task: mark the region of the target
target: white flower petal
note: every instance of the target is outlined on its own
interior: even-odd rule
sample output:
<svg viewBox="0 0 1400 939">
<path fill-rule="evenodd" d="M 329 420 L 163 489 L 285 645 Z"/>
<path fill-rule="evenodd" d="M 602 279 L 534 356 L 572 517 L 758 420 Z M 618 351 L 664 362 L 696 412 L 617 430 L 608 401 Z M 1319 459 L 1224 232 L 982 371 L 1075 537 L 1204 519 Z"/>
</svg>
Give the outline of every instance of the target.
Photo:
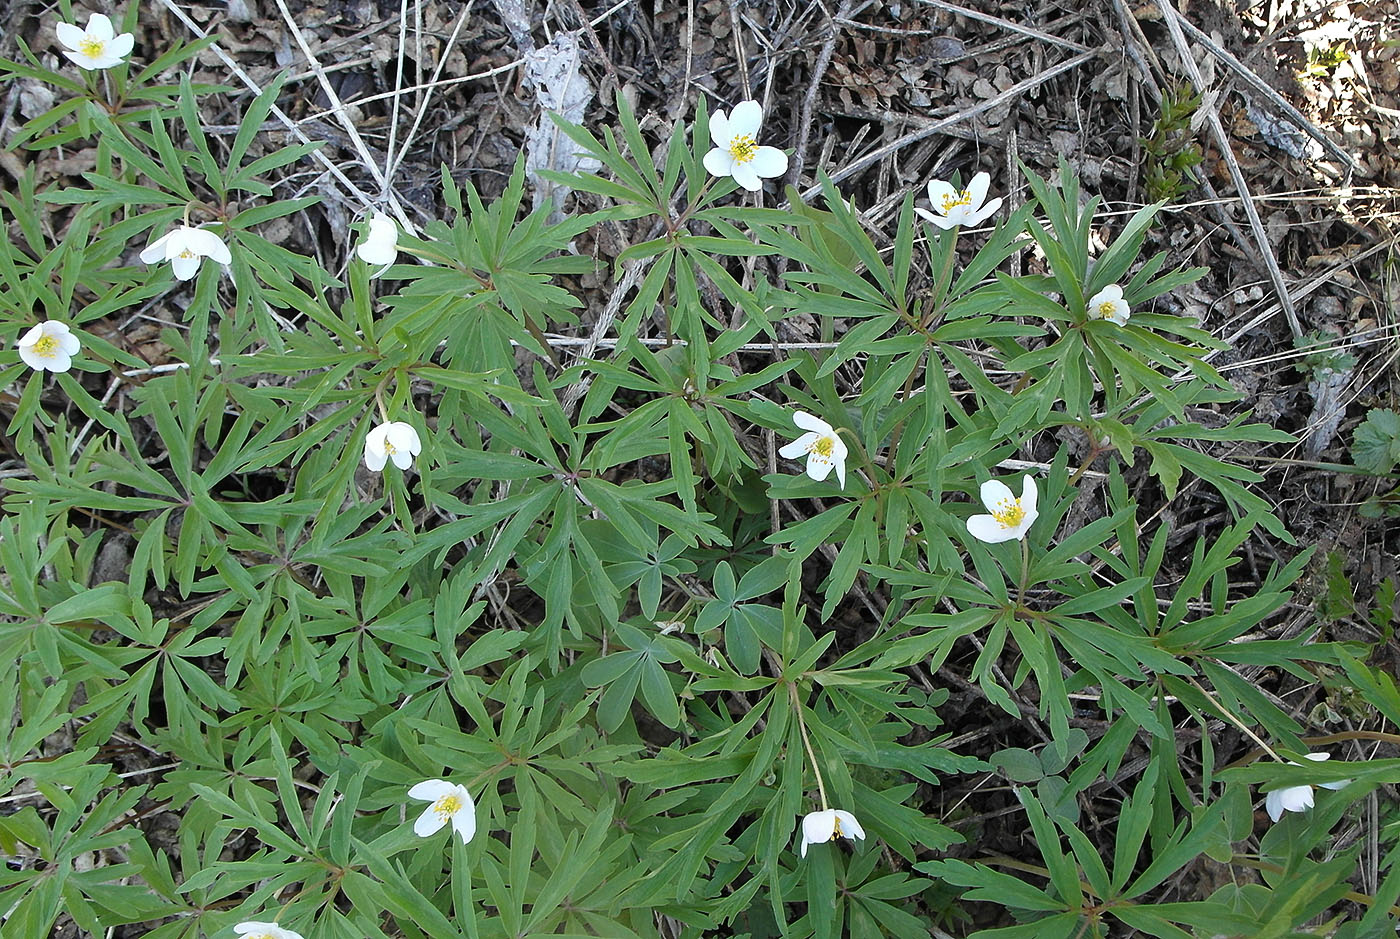
<svg viewBox="0 0 1400 939">
<path fill-rule="evenodd" d="M 413 785 L 407 794 L 410 798 L 427 801 L 435 801 L 444 795 L 452 793 L 457 787 L 453 784 L 440 779 L 430 779 Z"/>
<path fill-rule="evenodd" d="M 201 259 L 196 255 L 195 257 L 176 257 L 171 259 L 172 269 L 176 278 L 182 281 L 189 280 L 197 274 Z"/>
<path fill-rule="evenodd" d="M 1302 786 L 1288 787 L 1281 790 L 1276 790 L 1279 794 L 1280 802 L 1285 810 L 1293 812 L 1302 812 L 1312 807 L 1314 803 L 1313 793 L 1311 784 Z"/>
<path fill-rule="evenodd" d="M 20 346 L 17 350 L 22 361 L 31 368 L 37 371 L 42 371 L 47 370 L 50 359 L 40 356 L 33 351 L 32 347 Z"/>
<path fill-rule="evenodd" d="M 812 480 L 821 481 L 826 479 L 833 467 L 833 460 L 814 451 L 809 454 L 805 472 Z"/>
<path fill-rule="evenodd" d="M 822 435 L 814 431 L 803 435 L 796 440 L 781 447 L 778 451 L 779 455 L 788 459 L 795 459 L 807 453 L 813 443 Z"/>
<path fill-rule="evenodd" d="M 851 839 L 858 839 L 863 841 L 865 837 L 865 832 L 853 814 L 843 810 L 832 810 L 839 824 L 842 836 Z"/>
<path fill-rule="evenodd" d="M 1280 790 L 1275 790 L 1266 794 L 1265 801 L 1265 808 L 1270 817 L 1273 822 L 1278 822 L 1283 815 L 1284 809 Z"/>
<path fill-rule="evenodd" d="M 414 824 L 414 833 L 420 837 L 428 837 L 442 829 L 448 822 L 448 818 L 434 810 L 431 805 L 422 812 Z"/>
<path fill-rule="evenodd" d="M 167 253 L 167 247 L 176 232 L 172 231 L 165 234 L 140 252 L 139 259 L 144 263 L 151 264 L 170 259 Z"/>
<path fill-rule="evenodd" d="M 979 210 L 969 215 L 967 224 L 972 225 L 978 225 L 985 221 L 990 217 L 998 212 L 1003 203 L 1002 197 L 996 197 Z"/>
<path fill-rule="evenodd" d="M 728 125 L 729 141 L 737 137 L 746 136 L 752 138 L 756 137 L 763 120 L 762 106 L 755 100 L 746 100 L 735 106 L 729 117 Z"/>
<path fill-rule="evenodd" d="M 469 843 L 473 838 L 477 830 L 476 813 L 475 805 L 465 787 L 460 787 L 460 795 L 463 799 L 463 808 L 453 815 L 452 824 L 455 832 L 461 837 L 464 844 Z"/>
<path fill-rule="evenodd" d="M 751 161 L 747 163 L 739 163 L 735 161 L 731 174 L 738 185 L 750 192 L 758 192 L 762 187 L 762 182 L 759 176 L 754 170 Z"/>
<path fill-rule="evenodd" d="M 793 416 L 793 423 L 801 429 L 812 431 L 824 435 L 830 435 L 834 433 L 832 425 L 813 415 L 803 411 L 796 411 Z"/>
<path fill-rule="evenodd" d="M 90 18 L 85 31 L 93 38 L 106 42 L 112 40 L 116 34 L 110 19 L 103 13 L 93 13 Z"/>
<path fill-rule="evenodd" d="M 808 843 L 813 844 L 825 843 L 831 840 L 834 835 L 836 820 L 835 810 L 828 809 L 810 813 L 803 818 L 802 823 L 804 846 Z"/>
<path fill-rule="evenodd" d="M 55 34 L 59 42 L 70 49 L 76 50 L 85 35 L 83 30 L 75 24 L 65 23 L 58 23 L 55 27 Z"/>
<path fill-rule="evenodd" d="M 702 161 L 705 168 L 708 172 L 717 177 L 726 177 L 732 175 L 735 164 L 735 160 L 729 150 L 716 148 L 707 152 Z"/>
<path fill-rule="evenodd" d="M 1032 519 L 1038 516 L 1038 488 L 1034 477 L 1028 474 L 1023 476 L 1023 487 L 1020 505 L 1027 519 Z"/>
<path fill-rule="evenodd" d="M 940 212 L 945 200 L 961 195 L 950 183 L 944 180 L 930 180 L 927 186 L 927 194 L 935 212 Z"/>
<path fill-rule="evenodd" d="M 712 142 L 716 148 L 727 151 L 732 140 L 732 135 L 729 122 L 725 110 L 719 109 L 712 114 L 709 120 L 709 126 Z"/>
<path fill-rule="evenodd" d="M 978 514 L 970 517 L 966 523 L 967 530 L 972 536 L 985 543 L 994 544 L 1018 539 L 1020 534 L 1014 529 L 1005 527 L 992 516 L 988 514 Z"/>
<path fill-rule="evenodd" d="M 18 341 L 17 345 L 21 348 L 31 346 L 39 340 L 46 332 L 45 324 L 36 324 L 27 331 Z"/>
<path fill-rule="evenodd" d="M 221 264 L 231 264 L 231 255 L 228 248 L 221 238 L 210 230 L 199 228 L 189 228 L 184 233 L 184 242 L 186 247 L 195 254 L 204 257 L 208 257 Z"/>
<path fill-rule="evenodd" d="M 844 454 L 835 460 L 835 468 L 839 486 L 843 491 L 846 481 L 846 471 Z"/>
<path fill-rule="evenodd" d="M 980 488 L 980 498 L 984 506 L 990 511 L 994 511 L 1002 503 L 1016 501 L 1010 489 L 1002 481 L 995 479 L 990 479 L 982 484 Z"/>
<path fill-rule="evenodd" d="M 782 176 L 788 169 L 788 158 L 784 151 L 768 146 L 759 146 L 748 165 L 757 176 L 764 178 L 774 178 Z"/>
<path fill-rule="evenodd" d="M 975 211 L 981 207 L 989 189 L 990 177 L 987 172 L 979 172 L 973 177 L 966 190 L 970 197 L 970 210 Z"/>
<path fill-rule="evenodd" d="M 124 33 L 114 38 L 107 47 L 109 55 L 119 60 L 117 65 L 132 52 L 134 47 L 134 36 L 130 33 Z"/>
</svg>

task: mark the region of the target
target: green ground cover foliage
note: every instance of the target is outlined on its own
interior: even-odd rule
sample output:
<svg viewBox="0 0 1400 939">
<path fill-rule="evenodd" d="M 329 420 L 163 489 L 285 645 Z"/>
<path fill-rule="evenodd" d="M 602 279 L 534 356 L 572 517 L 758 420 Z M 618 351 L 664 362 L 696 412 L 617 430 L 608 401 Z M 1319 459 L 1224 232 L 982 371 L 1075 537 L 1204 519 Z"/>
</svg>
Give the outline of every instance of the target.
<svg viewBox="0 0 1400 939">
<path fill-rule="evenodd" d="M 1289 440 L 1251 417 L 1205 357 L 1218 342 L 1155 300 L 1201 274 L 1142 253 L 1148 226 L 1172 224 L 1157 203 L 1109 225 L 1107 247 L 1091 252 L 1098 203 L 1066 167 L 1051 180 L 1023 171 L 1032 198 L 970 230 L 922 221 L 923 193 L 908 194 L 890 230 L 873 230 L 828 179 L 810 202 L 791 189 L 757 201 L 702 162 L 713 141 L 706 101 L 668 136 L 646 135 L 622 99 L 618 127 L 558 126 L 600 169 L 548 177 L 581 193 L 561 220 L 535 209 L 523 162 L 494 200 L 443 168 L 442 217 L 398 234 L 398 262 L 383 272 L 342 247 L 333 271 L 261 234 L 318 202 L 286 179 L 290 168 L 314 169 L 313 145 L 265 146 L 263 129 L 281 83 L 246 101 L 236 134 L 206 136 L 198 108 L 210 89 L 168 79 L 201 43 L 101 78 L 12 61 L 3 70 L 59 88 L 60 102 L 19 134 L 27 148 L 96 147 L 84 187 L 3 192 L 0 299 L 7 433 L 24 467 L 6 478 L 0 531 L 3 758 L 0 762 L 0 910 L 7 934 L 230 938 L 237 923 L 272 923 L 310 939 L 375 937 L 984 935 L 997 937 L 1394 935 L 1400 882 L 1394 806 L 1385 807 L 1376 843 L 1346 835 L 1362 805 L 1400 778 L 1400 760 L 1366 758 L 1400 719 L 1400 695 L 1362 642 L 1266 632 L 1309 564 L 1247 469 L 1216 458 L 1217 443 Z M 1325 679 L 1351 694 L 1375 728 L 1327 736 L 1287 707 L 1276 687 Z M 417 835 L 411 787 L 433 778 L 463 785 L 474 801 L 475 836 Z M 135 254 L 182 224 L 217 234 L 231 261 L 204 260 L 188 282 Z M 577 279 L 599 265 L 571 248 L 582 234 L 623 223 L 641 233 L 606 276 L 629 287 L 588 295 Z M 33 370 L 15 345 L 42 321 L 66 322 L 82 343 L 68 371 Z M 1172 555 L 1162 507 L 1210 490 L 1227 516 Z M 989 544 L 968 529 L 989 480 L 1019 492 L 1028 476 L 1039 499 L 986 507 L 1020 536 Z M 365 467 L 366 438 L 388 422 L 408 424 L 422 451 L 374 473 Z M 137 311 L 161 321 L 170 364 L 153 367 L 119 337 Z M 1257 579 L 1240 574 L 1241 546 L 1261 533 L 1288 550 Z M 993 753 L 974 731 L 994 717 L 1039 731 Z M 798 411 L 821 423 L 797 460 L 775 452 L 801 435 Z M 1220 728 L 1243 732 L 1251 752 L 1216 758 Z M 814 321 L 816 342 L 782 342 L 784 319 Z M 946 707 L 953 678 L 985 707 L 967 714 Z M 1274 823 L 1257 804 L 1271 790 L 1288 810 Z M 1020 854 L 988 826 L 1011 815 Z M 845 454 L 837 479 L 803 464 Z M 1106 318 L 1114 286 L 1131 317 Z M 1041 273 L 1009 276 L 1013 254 Z M 1364 849 L 1378 877 L 1357 880 Z"/>
</svg>

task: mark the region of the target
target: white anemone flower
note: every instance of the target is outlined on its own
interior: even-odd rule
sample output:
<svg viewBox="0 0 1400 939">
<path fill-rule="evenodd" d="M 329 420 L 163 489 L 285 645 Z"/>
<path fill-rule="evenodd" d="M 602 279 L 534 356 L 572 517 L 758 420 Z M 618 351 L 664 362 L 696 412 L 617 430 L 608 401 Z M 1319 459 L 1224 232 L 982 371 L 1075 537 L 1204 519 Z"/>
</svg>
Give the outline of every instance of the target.
<svg viewBox="0 0 1400 939">
<path fill-rule="evenodd" d="M 836 809 L 828 809 L 807 814 L 802 820 L 802 840 L 800 854 L 805 858 L 809 844 L 827 843 L 839 836 L 849 839 L 865 840 L 865 832 L 854 816 L 850 812 Z"/>
<path fill-rule="evenodd" d="M 412 425 L 400 420 L 377 425 L 366 435 L 364 461 L 369 470 L 382 471 L 390 458 L 400 470 L 407 470 L 422 448 L 419 436 Z"/>
<path fill-rule="evenodd" d="M 1275 790 L 1267 793 L 1265 799 L 1265 807 L 1272 821 L 1277 823 L 1285 812 L 1303 812 L 1314 806 L 1313 786 L 1308 784 Z M 1306 753 L 1305 758 L 1313 761 L 1320 762 L 1330 759 L 1330 753 Z M 1349 781 L 1319 784 L 1324 788 L 1338 790 L 1348 785 Z M 1290 762 L 1290 765 L 1301 765 Z"/>
<path fill-rule="evenodd" d="M 80 349 L 80 341 L 67 324 L 60 321 L 46 320 L 27 331 L 18 341 L 17 346 L 20 357 L 25 363 L 36 370 L 46 370 L 54 372 L 65 372 L 70 369 L 73 357 Z"/>
<path fill-rule="evenodd" d="M 414 833 L 421 837 L 430 837 L 450 822 L 455 832 L 460 835 L 464 844 L 471 841 L 476 831 L 476 811 L 474 801 L 466 788 L 459 784 L 453 784 L 440 779 L 430 779 L 412 786 L 408 794 L 410 798 L 432 802 L 414 823 Z"/>
<path fill-rule="evenodd" d="M 947 230 L 960 225 L 972 226 L 980 224 L 999 210 L 1003 202 L 1002 198 L 998 197 L 984 203 L 990 184 L 990 175 L 985 172 L 978 172 L 972 179 L 966 189 L 958 190 L 948 181 L 936 179 L 930 181 L 927 186 L 928 196 L 933 208 L 932 212 L 919 207 L 915 211 L 940 229 Z"/>
<path fill-rule="evenodd" d="M 391 215 L 378 210 L 370 219 L 366 236 L 356 247 L 356 255 L 368 264 L 383 267 L 394 264 L 397 256 L 398 227 Z"/>
<path fill-rule="evenodd" d="M 85 70 L 102 70 L 122 64 L 134 48 L 134 36 L 130 33 L 116 34 L 110 19 L 105 14 L 93 13 L 85 30 L 74 24 L 58 23 L 55 29 L 57 39 L 66 47 L 62 52 L 70 61 Z"/>
<path fill-rule="evenodd" d="M 844 489 L 846 476 L 845 465 L 848 449 L 831 425 L 817 417 L 799 410 L 793 417 L 795 425 L 808 432 L 779 449 L 779 454 L 788 459 L 794 459 L 807 454 L 806 474 L 815 481 L 825 480 L 834 466 L 840 487 Z"/>
<path fill-rule="evenodd" d="M 980 498 L 990 514 L 981 514 L 970 517 L 966 523 L 968 532 L 981 541 L 988 543 L 997 543 L 1013 540 L 1022 540 L 1037 516 L 1038 491 L 1034 478 L 1026 474 L 1023 478 L 1023 490 L 1020 498 L 1014 497 L 1010 489 L 999 480 L 989 480 L 980 487 Z"/>
<path fill-rule="evenodd" d="M 143 263 L 152 264 L 167 260 L 171 262 L 174 275 L 179 280 L 189 280 L 197 273 L 202 259 L 207 256 L 223 266 L 231 263 L 232 258 L 228 247 L 218 236 L 208 229 L 182 225 L 163 236 L 143 250 L 139 256 Z"/>
<path fill-rule="evenodd" d="M 303 939 L 301 934 L 273 923 L 252 921 L 235 924 L 234 931 L 243 939 Z"/>
<path fill-rule="evenodd" d="M 1088 301 L 1086 308 L 1089 318 L 1106 320 L 1125 327 L 1131 315 L 1129 304 L 1124 300 L 1121 287 L 1116 284 L 1110 284 L 1101 290 Z"/>
<path fill-rule="evenodd" d="M 756 144 L 756 135 L 763 119 L 762 110 L 757 101 L 747 100 L 738 104 L 727 117 L 724 110 L 718 110 L 710 117 L 709 128 L 714 147 L 703 157 L 703 164 L 710 173 L 717 177 L 732 176 L 739 185 L 749 191 L 758 191 L 762 186 L 761 178 L 779 177 L 787 171 L 788 157 L 781 149 Z"/>
</svg>

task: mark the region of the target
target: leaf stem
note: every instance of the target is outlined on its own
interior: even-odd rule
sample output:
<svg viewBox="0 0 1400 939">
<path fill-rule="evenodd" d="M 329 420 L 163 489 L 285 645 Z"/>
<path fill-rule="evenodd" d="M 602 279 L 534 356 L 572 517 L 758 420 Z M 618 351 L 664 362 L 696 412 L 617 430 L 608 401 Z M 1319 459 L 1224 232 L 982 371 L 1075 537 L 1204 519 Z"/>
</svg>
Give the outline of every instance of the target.
<svg viewBox="0 0 1400 939">
<path fill-rule="evenodd" d="M 797 692 L 796 681 L 788 683 L 790 700 L 795 711 L 801 736 L 818 786 L 822 811 L 830 809 L 824 783 L 814 751 L 809 739 L 803 715 L 804 709 Z"/>
<path fill-rule="evenodd" d="M 1208 691 L 1193 677 L 1188 676 L 1187 681 L 1200 693 L 1217 708 L 1222 715 L 1258 744 L 1267 754 L 1280 763 L 1288 762 L 1257 735 L 1244 723 L 1230 711 L 1213 695 Z"/>
</svg>

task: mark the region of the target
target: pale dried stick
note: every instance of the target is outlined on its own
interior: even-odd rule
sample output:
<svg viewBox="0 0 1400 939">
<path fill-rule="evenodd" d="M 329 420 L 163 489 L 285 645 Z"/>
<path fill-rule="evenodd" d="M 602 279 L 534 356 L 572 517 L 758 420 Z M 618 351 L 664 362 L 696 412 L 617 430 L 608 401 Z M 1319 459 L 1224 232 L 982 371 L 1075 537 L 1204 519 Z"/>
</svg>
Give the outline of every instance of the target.
<svg viewBox="0 0 1400 939">
<path fill-rule="evenodd" d="M 292 15 L 284 0 L 274 0 L 293 36 L 332 106 L 332 112 L 347 134 L 362 164 L 381 187 L 387 191 L 387 180 L 362 138 L 354 122 L 350 118 L 319 61 Z M 400 218 L 407 228 L 413 231 L 407 218 Z"/>
<path fill-rule="evenodd" d="M 1288 288 L 1268 240 L 1267 235 L 1238 162 L 1233 153 L 1230 141 L 1213 102 L 1206 102 L 1201 106 L 1227 166 L 1257 243 L 1256 247 L 1270 281 L 1278 297 L 1280 307 L 1295 338 L 1301 336 L 1303 332 Z M 1179 16 L 1169 0 L 1157 0 L 1182 65 L 1195 88 L 1205 98 L 1208 90 L 1193 57 L 1181 27 Z"/>
<path fill-rule="evenodd" d="M 948 117 L 933 122 L 891 142 L 887 145 L 859 159 L 830 175 L 831 182 L 836 183 L 862 171 L 900 149 L 934 134 L 945 128 L 996 107 L 1090 60 L 1098 54 L 1097 50 L 1091 50 L 1050 67 L 1031 78 L 1025 79 L 997 95 Z M 821 192 L 821 186 L 813 186 L 801 193 L 801 197 L 804 201 Z"/>
<path fill-rule="evenodd" d="M 810 141 L 812 113 L 821 82 L 830 63 L 840 32 L 837 28 L 837 23 L 847 21 L 852 14 L 850 0 L 843 0 L 836 12 L 828 18 L 824 40 L 812 69 L 810 80 L 801 107 L 799 119 L 799 136 L 788 175 L 789 181 L 795 185 L 800 183 Z"/>
<path fill-rule="evenodd" d="M 426 115 L 433 91 L 440 87 L 438 79 L 447 61 L 449 52 L 455 43 L 474 5 L 474 0 L 470 1 L 463 8 L 454 26 L 453 31 L 442 51 L 430 82 L 417 88 L 426 89 L 427 93 L 417 107 L 412 125 L 405 137 L 403 144 L 398 153 L 394 155 L 392 132 L 390 141 L 386 177 L 391 181 L 398 167 L 406 157 L 412 144 L 415 140 L 424 116 Z"/>
<path fill-rule="evenodd" d="M 310 156 L 325 167 L 326 171 L 351 194 L 366 205 L 372 204 L 371 198 L 360 190 L 329 157 L 317 150 L 311 152 Z M 218 44 L 207 46 L 245 86 L 256 95 L 262 94 L 264 89 L 249 76 Z M 161 0 L 162 4 L 198 39 L 208 38 L 208 34 L 196 24 L 171 0 Z M 287 114 L 274 104 L 270 111 L 301 143 L 308 144 L 313 142 Z M 403 211 L 393 200 L 392 193 L 390 199 L 397 215 L 403 218 Z"/>
<path fill-rule="evenodd" d="M 1295 107 L 1230 52 L 1220 46 L 1205 33 L 1177 12 L 1174 17 L 1191 37 L 1219 61 L 1238 76 L 1258 94 L 1266 98 L 1273 107 L 1299 129 L 1315 140 L 1355 172 L 1361 170 L 1350 154 L 1327 136 L 1311 122 Z"/>
<path fill-rule="evenodd" d="M 916 0 L 922 5 L 929 6 L 970 19 L 985 22 L 1044 42 L 1080 52 L 1089 51 L 1087 47 L 1069 40 L 989 14 L 950 3 L 945 0 Z"/>
</svg>

